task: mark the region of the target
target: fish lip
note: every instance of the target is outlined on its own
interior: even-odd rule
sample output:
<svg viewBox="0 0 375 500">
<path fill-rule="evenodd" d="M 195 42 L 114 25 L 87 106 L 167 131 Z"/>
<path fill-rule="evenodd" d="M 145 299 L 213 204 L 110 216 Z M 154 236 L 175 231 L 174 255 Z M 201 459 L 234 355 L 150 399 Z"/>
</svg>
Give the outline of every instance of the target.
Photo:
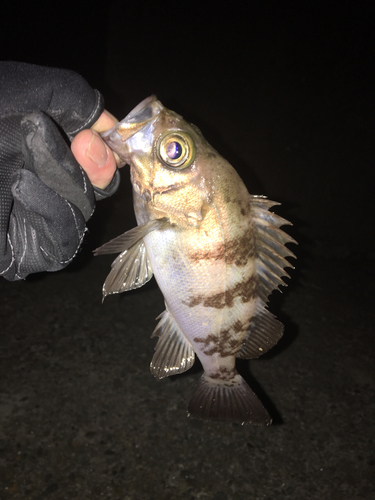
<svg viewBox="0 0 375 500">
<path fill-rule="evenodd" d="M 121 162 L 117 167 L 122 167 L 127 164 L 130 165 L 130 160 L 127 154 L 122 150 L 118 146 L 119 142 L 124 142 L 117 130 L 116 126 L 111 129 L 107 131 L 100 134 L 103 140 L 111 150 L 115 152 L 119 158 Z"/>
<path fill-rule="evenodd" d="M 138 115 L 140 111 L 141 111 L 154 101 L 158 101 L 156 95 L 152 95 L 141 101 L 134 109 L 133 107 L 132 111 L 121 121 L 126 122 L 132 121 L 133 117 Z"/>
</svg>

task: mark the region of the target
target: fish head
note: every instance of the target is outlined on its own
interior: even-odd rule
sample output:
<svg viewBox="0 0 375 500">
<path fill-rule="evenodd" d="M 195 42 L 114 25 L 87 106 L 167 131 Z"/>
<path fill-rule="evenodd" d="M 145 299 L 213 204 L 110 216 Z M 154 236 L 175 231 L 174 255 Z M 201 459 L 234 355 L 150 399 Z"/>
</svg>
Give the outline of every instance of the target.
<svg viewBox="0 0 375 500">
<path fill-rule="evenodd" d="M 112 129 L 102 134 L 104 140 L 119 156 L 123 162 L 130 165 L 131 179 L 135 195 L 141 198 L 143 207 L 151 218 L 168 217 L 173 222 L 196 226 L 204 217 L 205 207 L 210 201 L 214 190 L 212 157 L 213 152 L 217 154 L 205 140 L 197 127 L 188 123 L 178 114 L 164 107 L 154 95 L 143 101 L 128 115 Z"/>
</svg>

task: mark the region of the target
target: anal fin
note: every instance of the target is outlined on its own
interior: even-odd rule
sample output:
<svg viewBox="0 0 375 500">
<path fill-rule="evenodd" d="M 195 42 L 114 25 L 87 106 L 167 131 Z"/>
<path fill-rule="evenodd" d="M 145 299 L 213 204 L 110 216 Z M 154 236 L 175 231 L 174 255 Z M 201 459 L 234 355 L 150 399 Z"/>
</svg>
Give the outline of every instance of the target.
<svg viewBox="0 0 375 500">
<path fill-rule="evenodd" d="M 188 406 L 188 415 L 203 420 L 215 420 L 231 422 L 242 424 L 248 423 L 255 425 L 270 425 L 272 421 L 268 413 L 259 400 L 242 377 L 237 373 L 232 380 L 226 381 L 211 377 L 204 373 L 199 381 Z"/>
<path fill-rule="evenodd" d="M 237 358 L 250 359 L 257 358 L 259 357 L 273 347 L 280 339 L 282 337 L 284 328 L 282 323 L 271 313 L 266 309 L 264 305 L 260 302 L 257 307 L 256 312 L 250 323 L 250 328 L 245 339 L 242 347 L 236 355 Z"/>
<path fill-rule="evenodd" d="M 153 332 L 152 337 L 156 336 L 160 337 L 156 345 L 155 352 L 150 365 L 151 372 L 156 378 L 161 379 L 173 375 L 187 371 L 194 364 L 195 356 L 194 350 L 170 314 L 167 309 L 156 319 L 161 319 Z"/>
</svg>

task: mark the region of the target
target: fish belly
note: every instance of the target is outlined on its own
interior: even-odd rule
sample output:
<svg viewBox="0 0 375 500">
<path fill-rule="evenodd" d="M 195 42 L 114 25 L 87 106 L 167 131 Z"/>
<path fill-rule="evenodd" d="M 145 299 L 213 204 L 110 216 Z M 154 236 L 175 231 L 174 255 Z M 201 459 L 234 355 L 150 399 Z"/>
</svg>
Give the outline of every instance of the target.
<svg viewBox="0 0 375 500">
<path fill-rule="evenodd" d="M 217 370 L 234 370 L 235 355 L 242 345 L 242 341 L 248 331 L 249 325 L 255 306 L 255 299 L 253 293 L 253 285 L 254 263 L 252 259 L 248 259 L 245 265 L 240 266 L 228 261 L 226 247 L 233 245 L 231 235 L 223 233 L 223 228 L 217 223 L 215 227 L 206 215 L 206 222 L 198 228 L 180 228 L 173 227 L 159 232 L 155 231 L 146 236 L 145 241 L 148 254 L 155 277 L 163 294 L 169 311 L 199 357 L 206 372 L 217 375 Z"/>
</svg>

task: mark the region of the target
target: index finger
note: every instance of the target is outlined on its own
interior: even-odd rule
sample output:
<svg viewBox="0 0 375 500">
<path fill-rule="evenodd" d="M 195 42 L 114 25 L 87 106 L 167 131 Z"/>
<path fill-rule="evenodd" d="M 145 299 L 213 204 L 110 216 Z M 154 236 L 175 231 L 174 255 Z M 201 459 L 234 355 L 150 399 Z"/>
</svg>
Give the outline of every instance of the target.
<svg viewBox="0 0 375 500">
<path fill-rule="evenodd" d="M 115 126 L 118 121 L 112 114 L 105 109 L 99 118 L 94 124 L 91 129 L 100 134 L 110 129 Z M 123 166 L 123 163 L 118 156 L 116 152 L 112 151 L 119 169 Z"/>
<path fill-rule="evenodd" d="M 118 121 L 113 115 L 106 110 L 104 110 L 99 118 L 94 124 L 91 128 L 99 134 L 104 132 L 108 130 L 114 126 Z"/>
</svg>

